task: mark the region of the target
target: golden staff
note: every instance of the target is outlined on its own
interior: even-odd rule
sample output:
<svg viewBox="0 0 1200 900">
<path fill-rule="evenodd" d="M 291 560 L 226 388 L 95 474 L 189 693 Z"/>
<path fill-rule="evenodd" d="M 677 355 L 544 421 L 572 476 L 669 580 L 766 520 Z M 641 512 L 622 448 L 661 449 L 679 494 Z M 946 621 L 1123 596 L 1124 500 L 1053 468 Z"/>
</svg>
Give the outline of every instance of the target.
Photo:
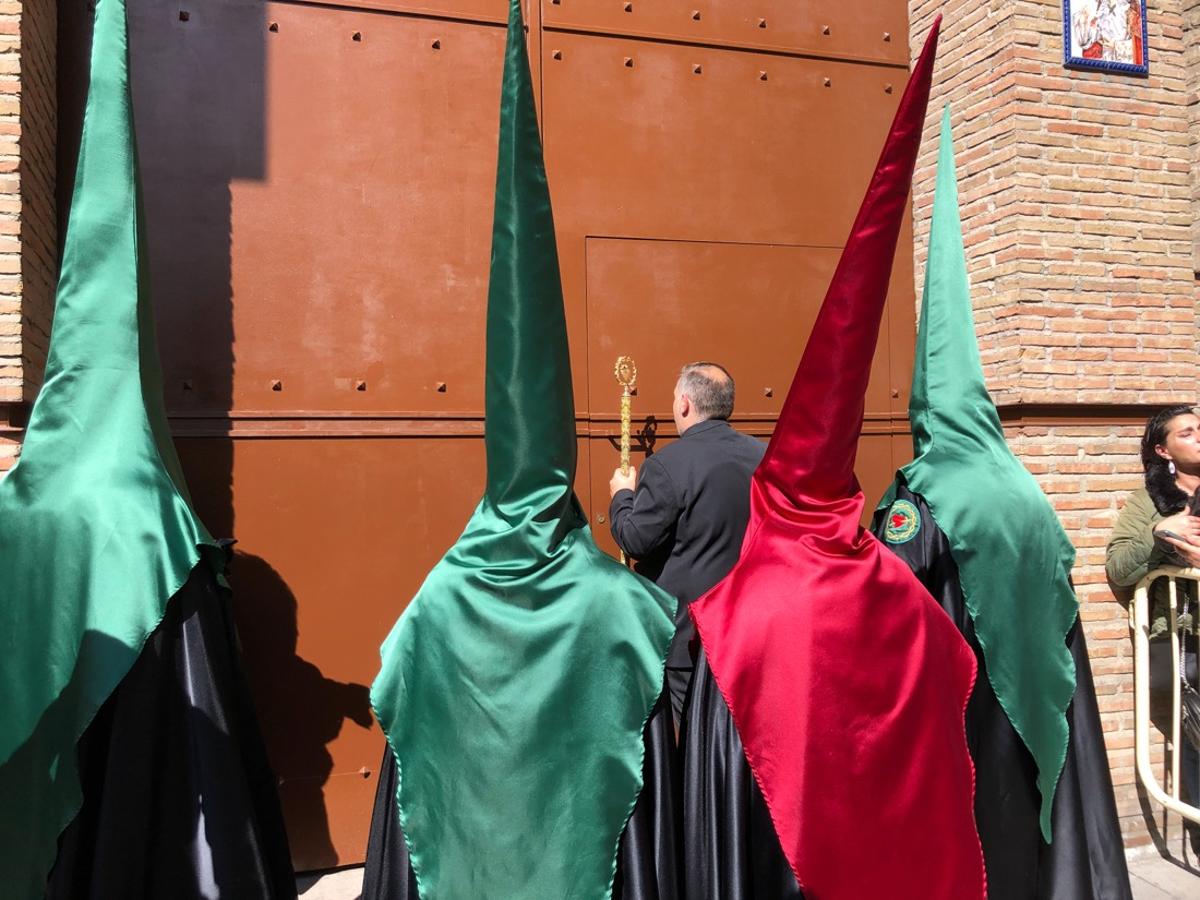
<svg viewBox="0 0 1200 900">
<path fill-rule="evenodd" d="M 631 446 L 631 405 L 632 389 L 636 386 L 637 369 L 633 358 L 626 356 L 619 356 L 616 361 L 614 372 L 616 380 L 623 388 L 620 407 L 621 423 L 620 454 L 620 467 L 623 475 L 629 475 Z M 622 564 L 626 563 L 626 558 L 623 550 L 620 551 L 620 560 Z"/>
</svg>

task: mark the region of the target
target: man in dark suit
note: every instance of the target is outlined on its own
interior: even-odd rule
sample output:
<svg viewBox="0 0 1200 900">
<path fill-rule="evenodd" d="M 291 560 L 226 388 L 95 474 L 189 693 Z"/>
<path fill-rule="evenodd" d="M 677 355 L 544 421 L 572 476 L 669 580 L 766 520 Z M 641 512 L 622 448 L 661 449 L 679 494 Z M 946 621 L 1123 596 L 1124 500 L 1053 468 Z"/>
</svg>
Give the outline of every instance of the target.
<svg viewBox="0 0 1200 900">
<path fill-rule="evenodd" d="M 645 460 L 640 478 L 632 465 L 627 476 L 618 467 L 610 482 L 610 519 L 612 536 L 627 555 L 637 560 L 636 569 L 680 600 L 676 616 L 677 632 L 667 659 L 667 680 L 675 721 L 678 725 L 694 664 L 692 645 L 695 631 L 686 607 L 726 575 L 738 558 L 749 515 L 750 477 L 764 455 L 765 443 L 734 431 L 727 421 L 733 410 L 735 381 L 722 366 L 705 361 L 685 365 L 675 386 L 672 411 L 680 439 Z"/>
</svg>

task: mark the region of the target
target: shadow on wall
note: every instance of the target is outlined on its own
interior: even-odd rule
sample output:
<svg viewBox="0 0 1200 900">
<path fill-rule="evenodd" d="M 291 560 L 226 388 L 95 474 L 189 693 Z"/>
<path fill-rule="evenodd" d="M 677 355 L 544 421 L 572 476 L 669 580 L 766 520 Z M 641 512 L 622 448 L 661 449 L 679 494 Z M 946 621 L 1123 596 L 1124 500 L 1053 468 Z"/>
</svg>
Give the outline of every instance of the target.
<svg viewBox="0 0 1200 900">
<path fill-rule="evenodd" d="M 367 685 L 340 682 L 325 677 L 318 667 L 297 655 L 297 599 L 276 571 L 262 558 L 237 552 L 230 568 L 230 579 L 235 591 L 234 607 L 247 675 L 255 698 L 270 698 L 269 703 L 259 703 L 258 713 L 270 757 L 280 780 L 280 796 L 287 822 L 304 822 L 303 828 L 289 832 L 293 859 L 304 869 L 330 868 L 339 862 L 331 841 L 323 791 L 335 764 L 326 747 L 337 737 L 347 718 L 365 729 L 374 727 Z"/>
</svg>

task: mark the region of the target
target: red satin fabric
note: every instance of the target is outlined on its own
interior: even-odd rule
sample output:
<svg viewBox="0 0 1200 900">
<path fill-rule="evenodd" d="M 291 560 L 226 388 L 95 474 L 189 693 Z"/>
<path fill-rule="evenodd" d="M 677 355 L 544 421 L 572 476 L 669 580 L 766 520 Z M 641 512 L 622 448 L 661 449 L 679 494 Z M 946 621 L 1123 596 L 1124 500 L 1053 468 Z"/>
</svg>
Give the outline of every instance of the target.
<svg viewBox="0 0 1200 900">
<path fill-rule="evenodd" d="M 859 526 L 864 499 L 853 472 L 866 386 L 924 120 L 940 18 L 914 70 L 874 175 L 794 380 L 772 442 L 752 482 L 751 518 L 741 557 L 731 574 L 690 608 L 711 668 L 733 717 L 785 853 L 809 900 L 970 900 L 985 897 L 983 858 L 973 819 L 973 770 L 964 735 L 964 710 L 977 672 L 974 656 L 951 621 L 904 564 Z"/>
</svg>

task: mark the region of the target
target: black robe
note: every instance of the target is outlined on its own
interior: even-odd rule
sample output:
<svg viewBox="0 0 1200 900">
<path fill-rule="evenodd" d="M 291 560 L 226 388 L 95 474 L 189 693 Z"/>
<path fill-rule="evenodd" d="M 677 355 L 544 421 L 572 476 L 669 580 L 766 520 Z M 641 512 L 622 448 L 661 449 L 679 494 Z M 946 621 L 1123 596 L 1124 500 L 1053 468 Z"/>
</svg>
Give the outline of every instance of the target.
<svg viewBox="0 0 1200 900">
<path fill-rule="evenodd" d="M 685 709 L 681 737 L 683 759 L 684 897 L 688 900 L 803 900 L 803 895 L 782 850 L 760 790 L 746 760 L 743 747 L 727 705 L 711 673 L 705 654 L 700 652 Z"/>
<path fill-rule="evenodd" d="M 614 900 L 682 900 L 678 853 L 678 797 L 675 737 L 670 705 L 665 696 L 660 697 L 645 728 L 644 786 L 621 838 L 613 894 Z M 397 764 L 389 746 L 385 746 L 370 827 L 361 900 L 419 900 L 418 889 L 400 824 L 397 803 Z"/>
<path fill-rule="evenodd" d="M 1132 896 L 1112 784 L 1084 634 L 1077 619 L 1066 640 L 1076 666 L 1076 689 L 1067 713 L 1070 735 L 1065 764 L 1056 790 L 1052 810 L 1052 844 L 1043 842 L 1039 825 L 1040 795 L 1036 787 L 1036 764 L 1000 706 L 988 678 L 985 661 L 963 598 L 957 569 L 947 537 L 936 524 L 924 499 L 900 484 L 896 497 L 914 503 L 923 524 L 914 539 L 898 544 L 886 542 L 886 510 L 876 516 L 873 531 L 890 550 L 903 559 L 955 623 L 976 654 L 979 674 L 965 714 L 967 739 L 976 772 L 975 817 L 985 856 L 989 900 L 1131 900 Z"/>
<path fill-rule="evenodd" d="M 113 900 L 119 898 L 278 900 L 298 895 L 274 776 L 269 764 L 242 668 L 227 591 L 218 585 L 207 563 L 201 562 L 169 603 L 163 620 L 149 638 L 136 662 L 91 722 L 77 746 L 83 797 L 82 809 L 61 836 L 46 895 L 49 900 Z"/>
</svg>

